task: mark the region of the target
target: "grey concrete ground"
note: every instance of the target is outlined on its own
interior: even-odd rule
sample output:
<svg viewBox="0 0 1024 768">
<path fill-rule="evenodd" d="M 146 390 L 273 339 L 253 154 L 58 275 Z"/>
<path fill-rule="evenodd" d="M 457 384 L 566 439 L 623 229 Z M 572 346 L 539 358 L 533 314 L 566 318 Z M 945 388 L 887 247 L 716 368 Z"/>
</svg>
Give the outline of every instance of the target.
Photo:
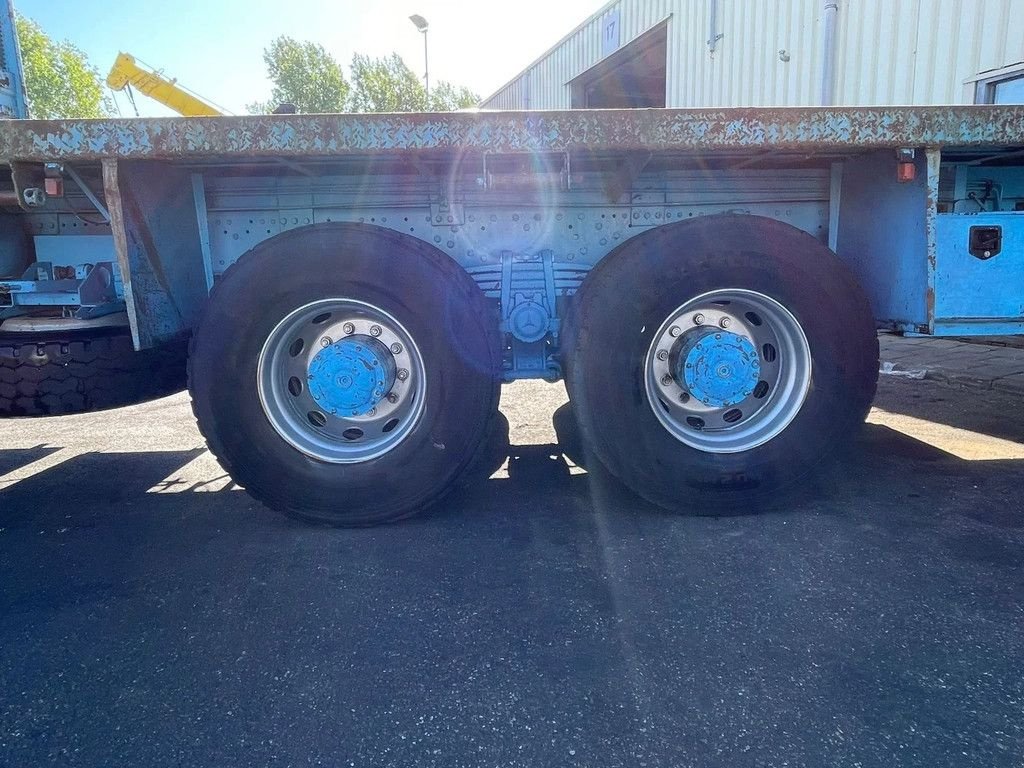
<svg viewBox="0 0 1024 768">
<path fill-rule="evenodd" d="M 979 390 L 993 389 L 1024 396 L 1024 345 L 1021 337 L 974 339 L 915 338 L 883 334 L 880 338 L 880 353 L 883 369 L 896 375 L 918 375 L 958 387 Z"/>
<path fill-rule="evenodd" d="M 305 527 L 267 511 L 231 486 L 203 449 L 184 395 L 104 414 L 4 424 L 0 466 L 0 765 L 165 766 L 175 765 L 532 766 L 1020 766 L 1024 760 L 1024 412 L 1019 398 L 993 388 L 984 394 L 883 375 L 875 409 L 850 458 L 781 511 L 724 518 L 683 518 L 645 505 L 612 483 L 567 465 L 555 443 L 550 418 L 565 391 L 547 384 L 506 387 L 503 407 L 512 422 L 513 458 L 494 478 L 458 493 L 438 510 L 398 526 L 356 532 Z"/>
</svg>

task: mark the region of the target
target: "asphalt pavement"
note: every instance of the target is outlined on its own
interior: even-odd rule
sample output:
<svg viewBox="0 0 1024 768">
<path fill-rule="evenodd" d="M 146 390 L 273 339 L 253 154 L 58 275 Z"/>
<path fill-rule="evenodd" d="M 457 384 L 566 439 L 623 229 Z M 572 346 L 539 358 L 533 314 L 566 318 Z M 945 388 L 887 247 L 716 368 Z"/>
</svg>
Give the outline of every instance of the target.
<svg viewBox="0 0 1024 768">
<path fill-rule="evenodd" d="M 4 423 L 0 457 L 0 766 L 555 766 L 1020 766 L 1024 760 L 1024 417 L 1019 397 L 997 390 L 974 394 L 929 381 L 883 375 L 875 410 L 847 461 L 824 475 L 784 510 L 723 517 L 683 517 L 652 508 L 609 480 L 572 465 L 555 442 L 550 413 L 565 400 L 562 387 L 528 382 L 505 388 L 502 406 L 512 425 L 512 459 L 490 479 L 459 491 L 440 508 L 400 525 L 357 531 L 310 527 L 269 512 L 233 486 L 203 448 L 184 395 L 102 414 Z"/>
</svg>

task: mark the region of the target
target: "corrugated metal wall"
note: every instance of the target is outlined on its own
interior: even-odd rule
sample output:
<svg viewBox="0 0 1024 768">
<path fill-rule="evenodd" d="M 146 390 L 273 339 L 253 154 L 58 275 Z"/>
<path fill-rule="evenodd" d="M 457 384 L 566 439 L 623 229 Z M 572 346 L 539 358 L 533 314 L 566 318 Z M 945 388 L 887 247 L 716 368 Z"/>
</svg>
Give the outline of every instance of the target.
<svg viewBox="0 0 1024 768">
<path fill-rule="evenodd" d="M 570 107 L 570 81 L 601 61 L 602 18 L 618 9 L 622 46 L 668 18 L 668 107 L 817 105 L 821 84 L 823 0 L 718 0 L 718 31 L 723 35 L 713 55 L 708 50 L 710 0 L 620 0 L 605 7 L 532 66 L 483 103 L 487 109 L 554 109 Z M 979 73 L 1024 61 L 1024 0 L 839 0 L 835 95 L 838 104 L 935 104 L 971 102 L 972 96 L 963 82 Z"/>
</svg>

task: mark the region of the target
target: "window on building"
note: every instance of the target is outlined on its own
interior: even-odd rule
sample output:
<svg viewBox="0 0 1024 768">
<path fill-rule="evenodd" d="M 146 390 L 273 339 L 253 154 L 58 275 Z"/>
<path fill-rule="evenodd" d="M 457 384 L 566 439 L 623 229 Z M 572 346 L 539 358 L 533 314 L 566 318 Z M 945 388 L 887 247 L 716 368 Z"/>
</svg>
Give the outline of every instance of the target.
<svg viewBox="0 0 1024 768">
<path fill-rule="evenodd" d="M 667 46 L 667 21 L 640 36 L 573 80 L 571 84 L 571 104 L 573 108 L 585 109 L 664 107 L 666 102 Z"/>
<path fill-rule="evenodd" d="M 975 84 L 975 103 L 988 104 L 1024 104 L 1024 65 L 1014 67 L 1011 71 L 1002 70 L 996 75 L 989 77 L 979 77 Z"/>
</svg>

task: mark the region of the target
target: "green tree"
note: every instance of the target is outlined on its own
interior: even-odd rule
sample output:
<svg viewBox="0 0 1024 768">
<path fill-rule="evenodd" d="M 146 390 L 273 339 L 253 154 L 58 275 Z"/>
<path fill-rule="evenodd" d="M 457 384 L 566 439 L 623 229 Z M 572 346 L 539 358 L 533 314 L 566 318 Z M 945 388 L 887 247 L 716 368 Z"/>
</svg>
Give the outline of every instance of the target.
<svg viewBox="0 0 1024 768">
<path fill-rule="evenodd" d="M 281 36 L 265 49 L 264 57 L 273 89 L 270 101 L 248 105 L 249 112 L 266 115 L 283 102 L 294 103 L 300 113 L 349 112 L 376 112 L 451 111 L 476 105 L 480 98 L 468 88 L 441 81 L 431 91 L 428 99 L 422 82 L 397 54 L 378 58 L 357 54 L 352 57 L 349 84 L 336 60 L 320 45 Z"/>
<path fill-rule="evenodd" d="M 477 106 L 480 101 L 480 96 L 465 86 L 456 86 L 446 81 L 441 81 L 431 89 L 429 96 L 429 110 L 434 111 L 453 111 Z"/>
<path fill-rule="evenodd" d="M 348 108 L 354 112 L 380 112 L 451 111 L 476 105 L 480 98 L 468 88 L 441 81 L 431 90 L 428 98 L 423 84 L 396 52 L 390 56 L 374 59 L 357 53 L 353 58 L 351 68 L 352 92 Z"/>
<path fill-rule="evenodd" d="M 398 54 L 375 59 L 359 54 L 354 54 L 351 65 L 351 74 L 353 85 L 349 108 L 353 112 L 409 112 L 426 110 L 427 102 L 423 85 Z"/>
<path fill-rule="evenodd" d="M 19 15 L 16 19 L 16 26 L 22 57 L 27 98 L 31 117 L 38 119 L 79 118 L 98 118 L 112 114 L 112 104 L 104 89 L 103 81 L 98 70 L 90 64 L 85 54 L 69 41 L 53 41 L 35 21 Z"/>
<path fill-rule="evenodd" d="M 279 36 L 264 51 L 264 59 L 273 88 L 269 102 L 250 104 L 247 109 L 254 114 L 272 112 L 280 103 L 291 102 L 302 113 L 327 113 L 344 111 L 350 91 L 350 87 L 339 64 L 323 46 L 312 42 L 301 42 L 287 36 Z"/>
</svg>

